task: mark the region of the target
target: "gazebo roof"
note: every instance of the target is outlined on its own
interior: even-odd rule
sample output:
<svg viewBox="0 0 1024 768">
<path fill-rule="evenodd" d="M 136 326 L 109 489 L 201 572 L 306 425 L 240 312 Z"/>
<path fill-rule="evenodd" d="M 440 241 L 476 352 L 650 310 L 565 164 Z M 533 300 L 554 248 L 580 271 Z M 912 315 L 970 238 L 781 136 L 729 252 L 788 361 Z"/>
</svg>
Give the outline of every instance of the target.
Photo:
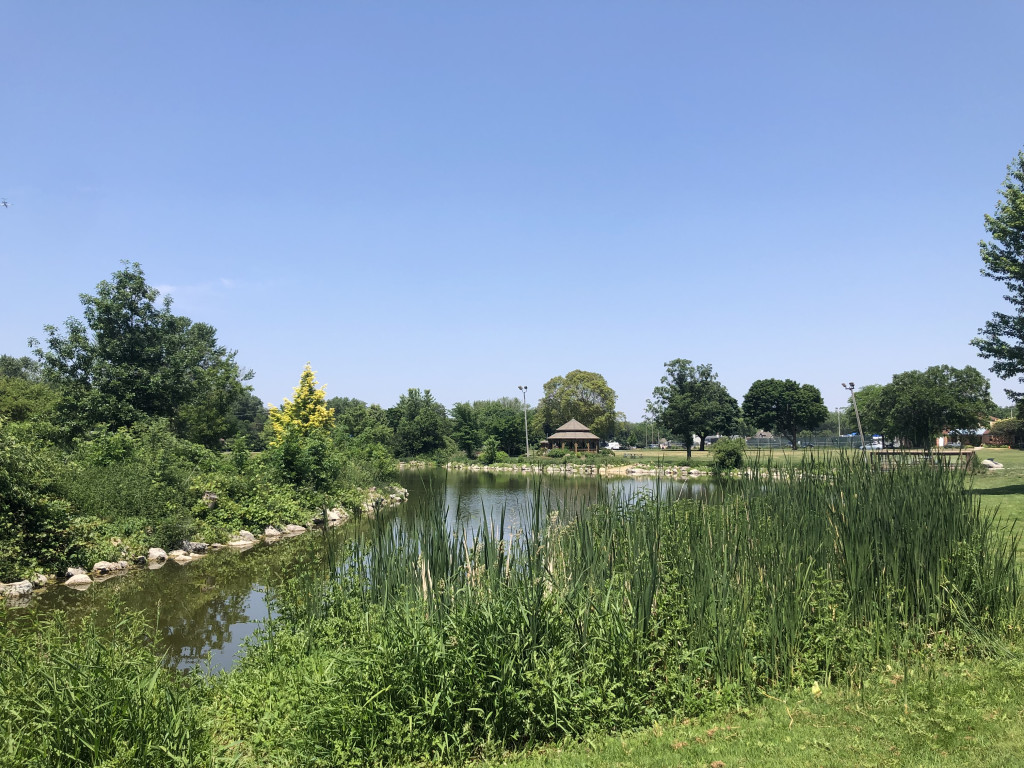
<svg viewBox="0 0 1024 768">
<path fill-rule="evenodd" d="M 600 438 L 594 434 L 584 425 L 575 419 L 571 419 L 556 430 L 548 439 L 581 440 L 600 440 Z"/>
</svg>

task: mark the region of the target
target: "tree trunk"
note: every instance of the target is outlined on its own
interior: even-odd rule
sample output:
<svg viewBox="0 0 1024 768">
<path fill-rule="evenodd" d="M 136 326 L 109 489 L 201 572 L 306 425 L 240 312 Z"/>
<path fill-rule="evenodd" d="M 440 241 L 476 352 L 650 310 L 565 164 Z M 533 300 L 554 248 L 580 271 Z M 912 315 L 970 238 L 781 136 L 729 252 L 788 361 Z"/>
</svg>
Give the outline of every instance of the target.
<svg viewBox="0 0 1024 768">
<path fill-rule="evenodd" d="M 703 434 L 699 435 L 700 439 L 700 445 L 699 450 L 702 452 L 706 451 L 705 450 L 705 443 L 706 435 Z"/>
<path fill-rule="evenodd" d="M 686 435 L 686 445 L 687 461 L 691 460 L 692 439 L 692 435 Z"/>
<path fill-rule="evenodd" d="M 798 445 L 797 434 L 795 431 L 791 436 L 792 447 L 793 451 L 798 449 Z"/>
</svg>

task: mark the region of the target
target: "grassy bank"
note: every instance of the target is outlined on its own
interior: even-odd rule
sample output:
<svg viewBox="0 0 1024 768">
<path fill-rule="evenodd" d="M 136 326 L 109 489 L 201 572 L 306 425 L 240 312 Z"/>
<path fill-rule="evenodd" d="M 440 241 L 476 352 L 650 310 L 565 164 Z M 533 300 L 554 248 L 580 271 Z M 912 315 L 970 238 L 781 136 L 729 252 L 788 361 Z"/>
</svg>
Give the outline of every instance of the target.
<svg viewBox="0 0 1024 768">
<path fill-rule="evenodd" d="M 595 768 L 660 767 L 704 768 L 719 763 L 731 768 L 820 768 L 858 768 L 862 766 L 893 768 L 956 766 L 995 768 L 1018 764 L 1024 737 L 1024 664 L 1020 660 L 1021 646 L 1008 647 L 1006 659 L 943 660 L 909 668 L 910 676 L 904 680 L 902 669 L 889 671 L 883 666 L 862 688 L 824 688 L 818 696 L 809 689 L 794 690 L 743 711 L 657 723 L 619 735 L 595 737 L 582 744 L 567 744 L 480 763 L 484 766 L 509 765 L 519 768 Z"/>
</svg>

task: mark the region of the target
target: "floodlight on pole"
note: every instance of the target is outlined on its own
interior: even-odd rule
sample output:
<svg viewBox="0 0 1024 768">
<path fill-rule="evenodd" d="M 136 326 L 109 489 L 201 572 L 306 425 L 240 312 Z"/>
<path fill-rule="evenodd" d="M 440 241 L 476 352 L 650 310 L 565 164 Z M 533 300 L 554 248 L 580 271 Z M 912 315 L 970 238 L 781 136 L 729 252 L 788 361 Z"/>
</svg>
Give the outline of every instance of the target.
<svg viewBox="0 0 1024 768">
<path fill-rule="evenodd" d="M 855 394 L 855 385 L 852 381 L 848 383 L 850 384 L 844 383 L 841 384 L 843 388 L 849 391 L 854 405 L 858 425 L 858 429 L 861 439 L 863 448 L 865 444 L 864 439 L 864 435 Z"/>
<path fill-rule="evenodd" d="M 528 411 L 526 398 L 528 386 L 526 385 L 519 385 L 518 388 L 523 393 L 524 411 L 524 430 L 526 446 L 526 455 L 528 459 L 530 456 L 530 451 L 528 435 L 528 419 L 527 417 Z"/>
</svg>

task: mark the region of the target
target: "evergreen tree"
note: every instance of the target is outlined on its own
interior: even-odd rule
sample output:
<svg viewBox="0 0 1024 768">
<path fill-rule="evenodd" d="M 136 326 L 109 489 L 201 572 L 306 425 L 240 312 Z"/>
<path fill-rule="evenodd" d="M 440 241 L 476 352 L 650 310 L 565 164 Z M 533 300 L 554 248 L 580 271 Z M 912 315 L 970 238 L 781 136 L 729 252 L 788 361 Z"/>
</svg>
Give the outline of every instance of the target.
<svg viewBox="0 0 1024 768">
<path fill-rule="evenodd" d="M 307 436 L 319 431 L 329 432 L 334 424 L 334 410 L 326 405 L 325 387 L 318 387 L 311 365 L 307 362 L 301 375 L 299 385 L 293 389 L 294 396 L 292 400 L 285 398 L 280 409 L 272 404 L 269 405 L 269 418 L 274 435 L 271 445 L 280 445 L 291 432 Z"/>
</svg>

